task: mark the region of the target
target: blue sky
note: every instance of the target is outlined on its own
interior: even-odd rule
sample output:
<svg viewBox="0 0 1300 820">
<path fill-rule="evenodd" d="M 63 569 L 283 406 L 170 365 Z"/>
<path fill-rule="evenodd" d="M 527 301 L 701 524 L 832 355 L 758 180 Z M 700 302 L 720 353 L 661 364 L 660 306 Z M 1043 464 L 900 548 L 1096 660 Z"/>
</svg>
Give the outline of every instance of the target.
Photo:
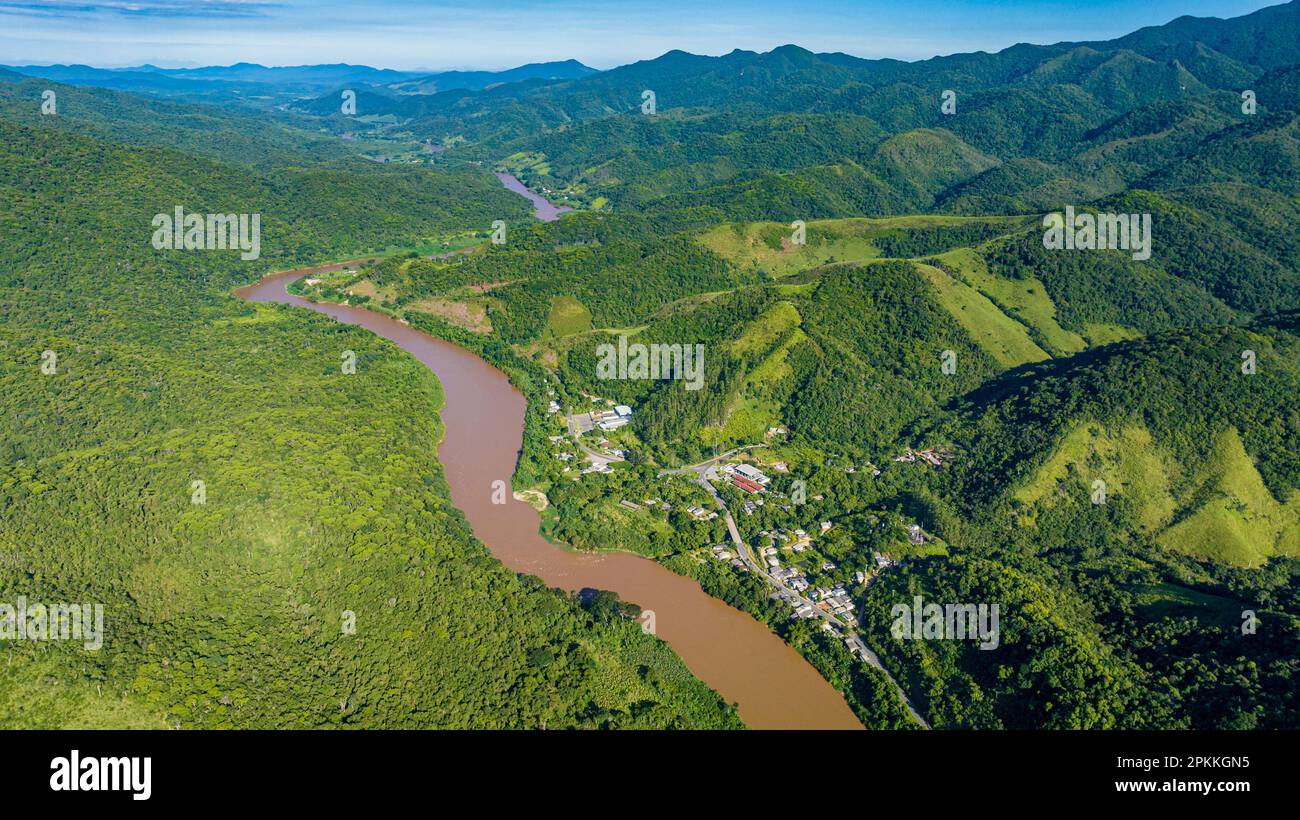
<svg viewBox="0 0 1300 820">
<path fill-rule="evenodd" d="M 764 51 L 791 42 L 816 51 L 841 51 L 864 57 L 914 59 L 975 50 L 994 51 L 1018 42 L 1106 39 L 1183 15 L 1233 17 L 1276 3 L 1266 0 L 1082 0 L 1074 2 L 1031 0 L 902 0 L 553 0 L 374 0 L 0 0 L 0 63 L 80 63 L 114 67 L 149 62 L 167 67 L 224 64 L 245 61 L 274 65 L 345 62 L 402 69 L 503 68 L 529 62 L 574 58 L 600 69 L 649 58 L 674 48 L 702 54 L 722 54 L 736 48 Z"/>
</svg>

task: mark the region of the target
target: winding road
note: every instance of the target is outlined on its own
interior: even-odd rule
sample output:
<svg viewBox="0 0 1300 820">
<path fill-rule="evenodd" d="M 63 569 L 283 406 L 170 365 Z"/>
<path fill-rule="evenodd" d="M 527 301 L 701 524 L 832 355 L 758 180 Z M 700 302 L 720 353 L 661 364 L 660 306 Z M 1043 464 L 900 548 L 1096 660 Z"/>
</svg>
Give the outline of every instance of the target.
<svg viewBox="0 0 1300 820">
<path fill-rule="evenodd" d="M 864 729 L 844 698 L 817 670 L 764 624 L 704 592 L 696 580 L 674 573 L 652 559 L 628 553 L 575 553 L 551 543 L 540 535 L 541 516 L 530 504 L 511 497 L 501 504 L 494 486 L 514 476 L 523 436 L 526 400 L 505 375 L 471 352 L 426 334 L 388 316 L 359 307 L 311 302 L 286 292 L 286 285 L 309 273 L 337 269 L 343 265 L 323 265 L 314 268 L 277 273 L 235 292 L 247 301 L 289 304 L 365 328 L 392 342 L 432 370 L 442 386 L 445 404 L 440 410 L 445 433 L 437 453 L 454 505 L 462 511 L 474 535 L 512 572 L 539 577 L 545 584 L 575 593 L 592 589 L 608 590 L 655 613 L 655 634 L 677 652 L 691 672 L 736 706 L 743 722 L 756 729 Z"/>
</svg>

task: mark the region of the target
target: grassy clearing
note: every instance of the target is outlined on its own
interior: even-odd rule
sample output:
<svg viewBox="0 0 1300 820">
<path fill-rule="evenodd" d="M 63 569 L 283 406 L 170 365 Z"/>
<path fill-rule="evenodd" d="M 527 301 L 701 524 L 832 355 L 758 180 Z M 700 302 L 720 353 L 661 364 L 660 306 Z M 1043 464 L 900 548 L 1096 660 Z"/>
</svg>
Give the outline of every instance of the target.
<svg viewBox="0 0 1300 820">
<path fill-rule="evenodd" d="M 1170 477 L 1179 475 L 1180 470 L 1156 445 L 1147 429 L 1139 425 L 1129 425 L 1117 431 L 1109 431 L 1095 423 L 1085 423 L 1069 432 L 1046 463 L 1037 470 L 1031 480 L 1014 493 L 1014 498 L 1031 509 L 1041 502 L 1050 504 L 1052 496 L 1071 486 L 1071 477 L 1083 483 L 1081 488 L 1070 488 L 1080 492 L 1090 492 L 1095 480 L 1104 480 L 1107 497 L 1122 496 L 1134 501 L 1137 526 L 1144 532 L 1154 533 L 1172 517 L 1176 507 L 1170 488 Z M 1032 524 L 1034 520 L 1032 513 L 1020 517 L 1023 523 Z"/>
<path fill-rule="evenodd" d="M 786 359 L 791 349 L 807 337 L 801 328 L 802 318 L 794 304 L 778 301 L 748 324 L 738 339 L 733 342 L 731 352 L 738 357 L 761 357 L 747 375 L 743 385 L 729 404 L 723 425 L 701 428 L 697 436 L 705 445 L 714 447 L 751 443 L 762 440 L 768 428 L 780 422 L 780 403 L 764 396 L 763 388 L 790 374 Z"/>
<path fill-rule="evenodd" d="M 790 226 L 777 223 L 761 223 L 722 225 L 699 236 L 700 244 L 739 265 L 762 270 L 777 279 L 832 262 L 865 261 L 880 257 L 880 252 L 867 238 L 844 231 L 815 227 L 829 224 L 814 222 L 806 227 L 806 245 L 795 245 L 789 240 L 792 233 Z"/>
<path fill-rule="evenodd" d="M 1002 366 L 1009 369 L 1026 363 L 1040 361 L 1051 357 L 1034 342 L 1023 325 L 1007 316 L 986 296 L 974 288 L 956 280 L 935 266 L 916 263 L 916 267 L 938 291 L 940 304 L 953 316 L 978 344 Z"/>
<path fill-rule="evenodd" d="M 861 218 L 818 220 L 805 223 L 805 245 L 795 245 L 792 241 L 793 227 L 789 224 L 766 222 L 724 224 L 705 232 L 697 238 L 701 244 L 738 265 L 764 271 L 775 278 L 781 278 L 830 263 L 849 262 L 865 262 L 881 258 L 882 252 L 872 240 L 891 231 L 955 226 L 970 222 L 1005 223 L 1009 228 L 1019 220 L 1015 217 L 978 217 L 923 215 L 911 215 L 876 219 Z"/>
<path fill-rule="evenodd" d="M 548 176 L 551 172 L 551 168 L 544 154 L 537 152 L 518 152 L 504 159 L 501 163 L 501 167 L 506 171 L 517 176 L 522 173 L 529 171 Z"/>
<path fill-rule="evenodd" d="M 486 305 L 478 301 L 459 301 L 441 298 L 427 298 L 409 305 L 408 309 L 433 315 L 455 326 L 463 328 L 475 333 L 485 334 L 492 332 L 492 325 L 486 311 Z"/>
<path fill-rule="evenodd" d="M 547 334 L 553 337 L 561 337 L 585 332 L 591 330 L 593 326 L 591 313 L 582 303 L 573 297 L 565 296 L 560 296 L 552 299 L 551 307 L 547 325 Z"/>
<path fill-rule="evenodd" d="M 1196 486 L 1202 489 L 1192 497 L 1209 497 L 1206 501 L 1160 535 L 1157 540 L 1160 545 L 1170 550 L 1241 566 L 1259 566 L 1275 554 L 1300 555 L 1300 492 L 1295 493 L 1284 503 L 1280 503 L 1267 488 L 1235 429 L 1228 429 L 1217 441 L 1213 455 L 1204 470 L 1197 477 Z"/>
<path fill-rule="evenodd" d="M 797 309 L 792 303 L 783 301 L 771 305 L 756 319 L 748 324 L 741 335 L 732 345 L 732 352 L 739 356 L 747 356 L 760 352 L 770 350 L 773 346 L 801 324 L 802 318 Z"/>
<path fill-rule="evenodd" d="M 982 257 L 973 249 L 963 248 L 950 251 L 936 257 L 949 270 L 985 295 L 1011 317 L 1027 325 L 1037 332 L 1053 355 L 1067 355 L 1082 351 L 1089 344 L 1082 336 L 1065 329 L 1057 322 L 1055 305 L 1039 279 L 1032 277 L 1021 280 L 1006 279 L 990 273 Z"/>
<path fill-rule="evenodd" d="M 1089 346 L 1098 346 L 1126 340 L 1139 338 L 1142 334 L 1136 330 L 1119 325 L 1095 323 L 1084 325 L 1083 336 L 1087 339 Z"/>
</svg>

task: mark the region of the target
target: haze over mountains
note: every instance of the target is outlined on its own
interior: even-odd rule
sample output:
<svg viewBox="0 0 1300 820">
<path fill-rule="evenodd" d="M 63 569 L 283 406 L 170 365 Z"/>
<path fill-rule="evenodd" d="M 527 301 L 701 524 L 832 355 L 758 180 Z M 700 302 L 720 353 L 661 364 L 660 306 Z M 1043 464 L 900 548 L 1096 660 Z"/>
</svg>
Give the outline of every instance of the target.
<svg viewBox="0 0 1300 820">
<path fill-rule="evenodd" d="M 554 80 L 577 78 L 596 71 L 573 60 L 532 64 L 501 71 L 454 71 L 438 72 L 400 71 L 345 64 L 270 67 L 248 63 L 220 66 L 168 69 L 150 65 L 113 69 L 94 68 L 84 65 L 15 66 L 6 68 L 21 74 L 75 84 L 212 102 L 225 97 L 258 103 L 279 102 L 298 96 L 315 95 L 327 90 L 349 85 L 385 88 L 404 94 L 427 94 L 455 89 L 478 90 L 497 84 L 532 79 Z"/>
</svg>

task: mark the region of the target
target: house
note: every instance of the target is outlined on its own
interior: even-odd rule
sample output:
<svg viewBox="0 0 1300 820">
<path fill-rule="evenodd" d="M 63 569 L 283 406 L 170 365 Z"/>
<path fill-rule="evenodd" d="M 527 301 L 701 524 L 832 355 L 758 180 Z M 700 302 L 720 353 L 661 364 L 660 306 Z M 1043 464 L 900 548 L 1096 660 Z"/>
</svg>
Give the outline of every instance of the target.
<svg viewBox="0 0 1300 820">
<path fill-rule="evenodd" d="M 618 416 L 614 416 L 598 422 L 596 426 L 605 431 L 609 431 L 620 428 L 627 425 L 630 420 L 628 417 Z"/>
<path fill-rule="evenodd" d="M 735 466 L 735 473 L 744 478 L 760 486 L 768 484 L 770 480 L 763 472 L 749 464 L 740 464 Z"/>
<path fill-rule="evenodd" d="M 831 529 L 833 525 L 831 521 L 825 521 L 820 523 L 820 532 L 824 533 Z"/>
<path fill-rule="evenodd" d="M 710 520 L 717 517 L 717 513 L 711 513 L 703 508 L 698 506 L 691 506 L 686 509 L 688 513 L 698 520 Z"/>
<path fill-rule="evenodd" d="M 641 508 L 636 503 L 623 499 L 618 502 L 620 506 L 630 510 L 638 510 Z"/>
<path fill-rule="evenodd" d="M 619 417 L 628 418 L 630 419 L 633 414 L 630 406 L 624 405 L 615 405 L 614 411 Z"/>
</svg>

